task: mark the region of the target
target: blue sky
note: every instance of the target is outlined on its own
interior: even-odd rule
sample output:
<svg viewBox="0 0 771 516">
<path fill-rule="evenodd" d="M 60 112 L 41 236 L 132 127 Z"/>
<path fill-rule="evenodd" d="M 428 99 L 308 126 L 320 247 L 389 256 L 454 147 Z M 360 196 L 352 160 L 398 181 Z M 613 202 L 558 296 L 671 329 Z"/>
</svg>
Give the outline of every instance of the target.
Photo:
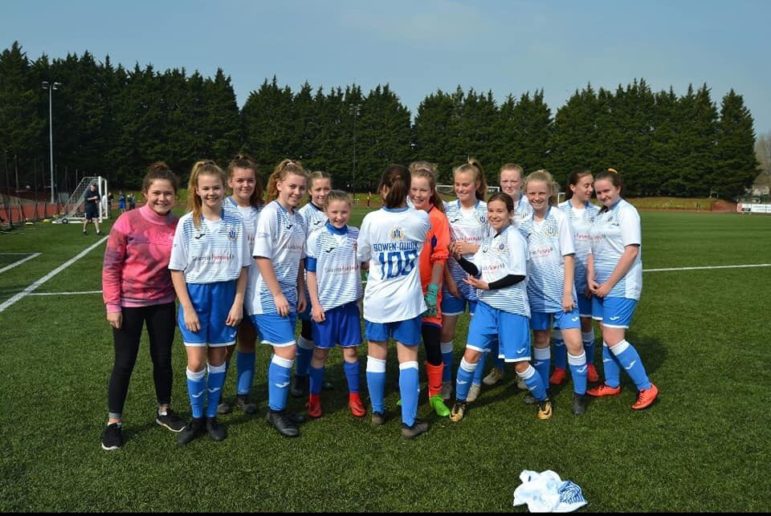
<svg viewBox="0 0 771 516">
<path fill-rule="evenodd" d="M 292 0 L 270 1 L 244 0 L 135 0 L 131 2 L 84 0 L 0 0 L 0 45 L 4 50 L 17 40 L 31 60 L 44 53 L 53 58 L 89 51 L 99 60 L 108 54 L 114 63 L 152 65 L 157 69 L 180 68 L 212 76 L 219 66 L 230 76 L 240 105 L 268 77 L 297 90 L 305 80 L 315 88 L 360 84 L 365 91 L 387 82 L 413 114 L 424 97 L 433 91 L 472 87 L 478 91 L 491 90 L 499 103 L 509 94 L 516 96 L 542 88 L 553 114 L 575 90 L 590 84 L 612 89 L 643 77 L 655 91 L 673 87 L 678 96 L 684 94 L 689 84 L 707 84 L 717 105 L 730 88 L 742 95 L 755 120 L 756 134 L 771 132 L 771 45 L 768 41 L 768 22 L 771 18 L 771 2 L 764 0 L 573 0 L 532 1 L 500 0 L 455 1 L 451 0 L 329 1 Z"/>
</svg>

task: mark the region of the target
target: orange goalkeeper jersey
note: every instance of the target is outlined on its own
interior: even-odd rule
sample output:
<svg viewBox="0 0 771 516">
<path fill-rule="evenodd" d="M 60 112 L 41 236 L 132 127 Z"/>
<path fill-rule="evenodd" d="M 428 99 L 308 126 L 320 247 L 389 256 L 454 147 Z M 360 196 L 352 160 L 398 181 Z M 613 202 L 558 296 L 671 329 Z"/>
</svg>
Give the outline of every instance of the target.
<svg viewBox="0 0 771 516">
<path fill-rule="evenodd" d="M 449 256 L 450 232 L 449 223 L 445 214 L 433 206 L 428 213 L 431 227 L 426 237 L 426 241 L 419 257 L 419 264 L 422 290 L 425 295 L 427 287 L 431 282 L 432 272 L 433 265 L 438 262 L 445 264 Z M 432 317 L 424 317 L 422 322 L 434 324 L 441 326 L 442 322 L 440 306 L 441 302 L 443 274 L 441 274 L 439 282 L 439 290 L 437 298 L 437 315 Z"/>
</svg>

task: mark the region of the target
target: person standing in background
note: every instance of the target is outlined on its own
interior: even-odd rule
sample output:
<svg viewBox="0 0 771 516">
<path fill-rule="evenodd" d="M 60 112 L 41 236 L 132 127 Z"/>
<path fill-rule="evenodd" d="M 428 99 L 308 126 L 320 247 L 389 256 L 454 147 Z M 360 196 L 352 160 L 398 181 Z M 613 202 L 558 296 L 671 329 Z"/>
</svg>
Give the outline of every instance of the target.
<svg viewBox="0 0 771 516">
<path fill-rule="evenodd" d="M 100 196 L 95 183 L 92 183 L 88 188 L 85 194 L 85 218 L 82 231 L 84 235 L 87 235 L 87 226 L 89 222 L 93 222 L 97 235 L 101 235 L 98 219 L 99 217 L 99 210 Z"/>
</svg>

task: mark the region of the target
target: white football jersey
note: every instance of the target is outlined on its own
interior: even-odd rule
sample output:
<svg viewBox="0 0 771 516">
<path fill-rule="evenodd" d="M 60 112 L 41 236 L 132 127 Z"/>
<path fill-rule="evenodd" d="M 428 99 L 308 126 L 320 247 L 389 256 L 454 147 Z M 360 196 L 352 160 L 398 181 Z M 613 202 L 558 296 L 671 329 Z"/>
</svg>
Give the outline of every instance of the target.
<svg viewBox="0 0 771 516">
<path fill-rule="evenodd" d="M 282 292 L 292 308 L 296 310 L 297 300 L 297 281 L 300 261 L 304 256 L 304 247 L 306 232 L 304 221 L 297 211 L 290 212 L 275 200 L 264 207 L 257 222 L 254 247 L 251 256 L 269 258 Z M 249 315 L 277 312 L 273 296 L 263 278 L 260 274 L 256 282 L 248 284 L 245 299 L 245 307 Z"/>
<path fill-rule="evenodd" d="M 306 226 L 306 230 L 308 234 L 324 226 L 327 221 L 327 217 L 323 210 L 311 202 L 309 202 L 297 211 L 303 217 Z"/>
<path fill-rule="evenodd" d="M 527 197 L 520 192 L 518 199 L 513 199 L 515 204 L 514 210 L 514 214 L 512 218 L 512 222 L 516 225 L 520 224 L 525 220 L 531 217 L 533 212 L 532 208 Z"/>
<path fill-rule="evenodd" d="M 362 295 L 362 286 L 360 270 L 360 262 L 356 255 L 359 232 L 358 228 L 350 226 L 339 229 L 326 222 L 322 227 L 311 232 L 306 244 L 306 260 L 308 272 L 315 271 L 317 280 L 319 300 L 325 311 L 358 300 Z"/>
<path fill-rule="evenodd" d="M 574 208 L 569 200 L 560 204 L 559 208 L 565 213 L 569 220 L 573 231 L 575 251 L 575 280 L 574 282 L 577 294 L 583 292 L 587 285 L 587 263 L 588 257 L 591 252 L 591 227 L 599 211 L 598 207 L 591 203 L 587 202 L 582 209 L 578 209 Z"/>
<path fill-rule="evenodd" d="M 487 219 L 487 206 L 486 202 L 478 200 L 475 206 L 472 210 L 461 209 L 460 201 L 444 202 L 445 211 L 450 227 L 451 241 L 466 241 L 479 244 L 489 235 L 490 231 Z M 476 290 L 462 280 L 468 275 L 460 266 L 455 259 L 450 256 L 447 261 L 448 270 L 456 283 L 461 294 L 467 299 L 473 301 L 477 300 Z M 474 254 L 470 253 L 462 256 L 473 263 Z"/>
<path fill-rule="evenodd" d="M 425 211 L 405 207 L 396 209 L 383 208 L 365 215 L 359 234 L 357 254 L 359 262 L 369 262 L 368 278 L 363 300 L 364 318 L 369 322 L 384 323 L 408 320 L 418 316 L 427 309 L 422 292 L 418 259 L 430 227 L 429 217 Z"/>
<path fill-rule="evenodd" d="M 246 231 L 248 248 L 250 252 L 250 261 L 247 273 L 247 285 L 251 285 L 255 284 L 260 273 L 255 261 L 251 256 L 251 251 L 254 247 L 254 238 L 256 230 L 257 221 L 259 217 L 260 209 L 252 206 L 244 207 L 238 206 L 232 196 L 227 198 L 223 205 L 224 209 L 238 215 L 242 219 Z"/>
<path fill-rule="evenodd" d="M 180 218 L 174 236 L 169 269 L 183 271 L 186 283 L 203 284 L 234 280 L 238 278 L 243 267 L 248 267 L 251 260 L 249 252 L 244 224 L 240 217 L 223 208 L 220 220 L 210 221 L 202 217 L 200 227 L 196 228 L 193 222 L 192 213 L 187 213 Z"/>
<path fill-rule="evenodd" d="M 481 277 L 485 282 L 490 283 L 510 275 L 527 276 L 527 244 L 524 238 L 513 225 L 509 225 L 499 234 L 484 239 L 478 251 L 474 256 L 474 263 L 481 273 Z M 477 290 L 479 301 L 506 312 L 520 315 L 530 318 L 530 312 L 527 289 L 528 279 L 505 288 L 490 290 Z"/>
<path fill-rule="evenodd" d="M 619 280 L 611 290 L 607 297 L 618 297 L 639 300 L 642 287 L 642 268 L 641 229 L 640 218 L 636 208 L 622 198 L 614 206 L 605 211 L 600 210 L 591 229 L 591 251 L 594 259 L 595 279 L 598 283 L 602 284 L 610 277 L 627 245 L 639 245 L 640 249 L 630 269 L 624 277 Z"/>
<path fill-rule="evenodd" d="M 536 221 L 533 216 L 523 221 L 519 226 L 519 230 L 527 241 L 529 257 L 528 266 L 528 295 L 533 313 L 556 313 L 562 311 L 562 300 L 564 281 L 564 256 L 575 254 L 572 231 L 568 219 L 560 209 L 554 208 L 549 208 L 546 215 L 542 221 Z M 575 287 L 573 293 L 574 302 L 577 303 Z"/>
</svg>

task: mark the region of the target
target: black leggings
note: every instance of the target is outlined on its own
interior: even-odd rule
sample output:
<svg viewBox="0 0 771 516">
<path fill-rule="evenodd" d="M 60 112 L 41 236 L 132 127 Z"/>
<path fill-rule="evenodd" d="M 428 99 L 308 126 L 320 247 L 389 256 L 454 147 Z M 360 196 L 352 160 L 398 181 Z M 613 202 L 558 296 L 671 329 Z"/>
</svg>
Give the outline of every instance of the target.
<svg viewBox="0 0 771 516">
<path fill-rule="evenodd" d="M 308 340 L 313 340 L 311 321 L 303 319 L 301 321 L 301 336 Z"/>
<path fill-rule="evenodd" d="M 115 361 L 108 387 L 108 409 L 111 414 L 122 414 L 131 376 L 138 354 L 143 324 L 147 323 L 150 346 L 150 353 L 153 364 L 153 375 L 158 404 L 169 404 L 171 399 L 172 377 L 172 346 L 175 330 L 175 302 L 166 304 L 135 308 L 122 308 L 123 321 L 120 329 L 113 328 Z"/>
<path fill-rule="evenodd" d="M 423 324 L 421 328 L 426 355 L 426 360 L 429 364 L 437 366 L 442 364 L 441 344 L 440 343 L 441 328 L 435 325 Z"/>
</svg>

